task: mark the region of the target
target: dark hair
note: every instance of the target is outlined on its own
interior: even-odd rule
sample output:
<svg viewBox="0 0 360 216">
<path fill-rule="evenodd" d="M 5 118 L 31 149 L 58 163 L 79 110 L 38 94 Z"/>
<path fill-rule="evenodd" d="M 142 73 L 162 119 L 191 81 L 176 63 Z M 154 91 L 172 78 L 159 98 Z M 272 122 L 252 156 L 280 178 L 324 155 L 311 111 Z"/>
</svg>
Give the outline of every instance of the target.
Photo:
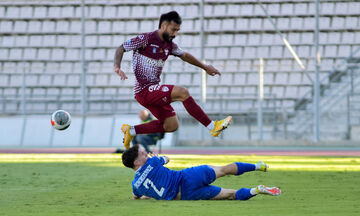
<svg viewBox="0 0 360 216">
<path fill-rule="evenodd" d="M 134 145 L 134 146 L 125 151 L 122 155 L 122 161 L 124 165 L 125 166 L 129 168 L 134 168 L 134 162 L 138 156 L 139 147 L 138 145 Z"/>
<path fill-rule="evenodd" d="M 170 12 L 162 14 L 160 17 L 159 25 L 159 29 L 161 28 L 161 24 L 165 21 L 169 21 L 167 22 L 171 23 L 169 22 L 173 21 L 178 24 L 181 24 L 182 22 L 182 20 L 179 14 L 175 11 L 170 11 Z"/>
</svg>

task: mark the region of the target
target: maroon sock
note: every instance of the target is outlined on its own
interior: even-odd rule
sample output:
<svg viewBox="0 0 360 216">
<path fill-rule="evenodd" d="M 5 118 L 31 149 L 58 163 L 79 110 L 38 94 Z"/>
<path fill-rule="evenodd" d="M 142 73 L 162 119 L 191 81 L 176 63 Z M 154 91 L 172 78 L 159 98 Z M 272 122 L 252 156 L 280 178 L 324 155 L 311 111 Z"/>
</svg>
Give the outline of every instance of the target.
<svg viewBox="0 0 360 216">
<path fill-rule="evenodd" d="M 136 125 L 134 126 L 136 134 L 148 134 L 161 132 L 161 133 L 165 132 L 163 125 L 164 124 L 159 121 L 161 120 L 155 120 L 148 122 L 148 123 Z"/>
<path fill-rule="evenodd" d="M 190 97 L 183 101 L 183 104 L 188 113 L 197 120 L 201 123 L 206 127 L 211 123 L 211 120 L 198 104 L 196 103 L 194 99 L 190 96 Z"/>
</svg>

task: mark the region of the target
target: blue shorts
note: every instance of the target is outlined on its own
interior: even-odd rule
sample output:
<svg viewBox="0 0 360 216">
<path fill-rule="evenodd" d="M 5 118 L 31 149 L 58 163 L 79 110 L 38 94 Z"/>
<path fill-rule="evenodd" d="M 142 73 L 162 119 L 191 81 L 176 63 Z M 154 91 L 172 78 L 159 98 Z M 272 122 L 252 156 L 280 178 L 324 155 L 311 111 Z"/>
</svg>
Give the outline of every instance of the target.
<svg viewBox="0 0 360 216">
<path fill-rule="evenodd" d="M 182 179 L 180 184 L 181 186 L 181 200 L 208 200 L 213 198 L 220 193 L 221 189 L 220 187 L 208 185 L 216 180 L 216 176 L 215 172 L 212 168 L 207 165 L 203 165 L 201 166 L 193 167 L 182 170 Z"/>
</svg>

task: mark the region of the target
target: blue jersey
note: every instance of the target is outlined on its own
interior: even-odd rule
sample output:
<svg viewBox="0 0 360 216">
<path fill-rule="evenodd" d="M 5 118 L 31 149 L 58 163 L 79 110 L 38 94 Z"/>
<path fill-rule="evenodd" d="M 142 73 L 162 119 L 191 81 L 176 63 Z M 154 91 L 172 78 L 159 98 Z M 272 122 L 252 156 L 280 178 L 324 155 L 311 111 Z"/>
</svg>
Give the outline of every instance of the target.
<svg viewBox="0 0 360 216">
<path fill-rule="evenodd" d="M 182 171 L 177 171 L 171 170 L 163 166 L 165 163 L 165 159 L 162 157 L 153 157 L 148 159 L 146 163 L 139 169 L 135 173 L 135 177 L 132 183 L 133 190 L 133 194 L 138 197 L 140 197 L 144 195 L 150 197 L 154 198 L 158 200 L 170 200 L 174 199 L 179 191 L 179 186 L 182 176 Z"/>
</svg>

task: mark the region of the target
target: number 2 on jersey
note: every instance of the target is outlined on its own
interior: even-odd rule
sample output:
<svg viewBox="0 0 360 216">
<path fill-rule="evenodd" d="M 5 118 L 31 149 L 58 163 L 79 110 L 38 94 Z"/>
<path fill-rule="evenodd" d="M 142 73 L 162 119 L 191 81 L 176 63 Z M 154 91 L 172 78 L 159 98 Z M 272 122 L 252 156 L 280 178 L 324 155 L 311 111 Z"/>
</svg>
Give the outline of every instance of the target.
<svg viewBox="0 0 360 216">
<path fill-rule="evenodd" d="M 150 179 L 146 178 L 146 179 L 143 184 L 146 189 L 149 189 L 149 184 L 157 194 L 158 194 L 161 198 L 164 192 L 165 188 L 161 187 L 161 188 L 159 191 L 157 188 L 154 184 Z"/>
</svg>

